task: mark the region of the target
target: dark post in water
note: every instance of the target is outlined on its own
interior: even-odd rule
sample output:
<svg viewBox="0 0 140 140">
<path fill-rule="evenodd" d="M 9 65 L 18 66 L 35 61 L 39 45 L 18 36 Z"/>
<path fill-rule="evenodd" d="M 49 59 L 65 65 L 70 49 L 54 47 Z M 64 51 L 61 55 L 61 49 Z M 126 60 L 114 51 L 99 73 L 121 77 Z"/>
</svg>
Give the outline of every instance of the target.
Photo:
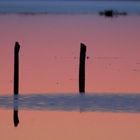
<svg viewBox="0 0 140 140">
<path fill-rule="evenodd" d="M 19 109 L 14 109 L 14 126 L 17 127 L 19 123 L 18 110 Z"/>
<path fill-rule="evenodd" d="M 80 53 L 80 57 L 79 72 L 79 90 L 80 94 L 84 94 L 85 92 L 85 65 L 86 51 L 86 47 L 82 42 L 81 44 Z"/>
<path fill-rule="evenodd" d="M 20 46 L 18 42 L 15 43 L 14 54 L 14 95 L 17 95 L 19 92 L 19 54 Z"/>
<path fill-rule="evenodd" d="M 18 101 L 19 87 L 19 54 L 20 46 L 18 42 L 15 43 L 14 54 L 14 115 L 13 113 L 14 117 L 13 115 L 14 119 L 13 117 L 14 121 L 14 126 L 17 127 L 19 123 L 18 112 Z"/>
</svg>

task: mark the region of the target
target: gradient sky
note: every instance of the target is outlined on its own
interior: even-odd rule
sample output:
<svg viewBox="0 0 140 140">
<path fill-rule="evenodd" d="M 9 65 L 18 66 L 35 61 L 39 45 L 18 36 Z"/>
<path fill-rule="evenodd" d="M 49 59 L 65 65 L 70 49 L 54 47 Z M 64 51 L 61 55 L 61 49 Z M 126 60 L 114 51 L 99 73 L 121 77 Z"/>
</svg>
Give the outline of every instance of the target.
<svg viewBox="0 0 140 140">
<path fill-rule="evenodd" d="M 140 18 L 135 16 L 130 16 L 123 18 L 105 19 L 107 18 L 89 15 L 73 16 L 72 15 L 66 16 L 65 15 L 53 16 L 49 15 L 45 16 L 19 16 L 17 15 L 5 16 L 0 15 L 0 32 L 1 30 L 0 39 L 0 54 L 1 62 L 0 60 L 1 69 L 0 67 L 1 76 L 0 81 L 1 85 L 0 89 L 0 93 L 13 93 L 13 53 L 15 41 L 19 41 L 21 45 L 20 56 L 20 92 L 25 93 L 35 93 L 42 92 L 40 93 L 53 92 L 78 92 L 78 78 L 79 60 L 80 42 L 87 44 L 87 54 L 90 58 L 86 62 L 86 92 L 140 92 L 140 54 L 139 56 L 140 48 L 140 27 L 139 29 L 140 22 Z"/>
</svg>

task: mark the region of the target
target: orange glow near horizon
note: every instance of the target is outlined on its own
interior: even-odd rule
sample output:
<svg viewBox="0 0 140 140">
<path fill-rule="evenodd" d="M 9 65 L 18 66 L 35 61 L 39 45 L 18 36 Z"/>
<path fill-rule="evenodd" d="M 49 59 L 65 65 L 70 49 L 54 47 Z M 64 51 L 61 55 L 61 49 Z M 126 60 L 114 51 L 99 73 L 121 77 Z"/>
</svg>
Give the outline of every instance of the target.
<svg viewBox="0 0 140 140">
<path fill-rule="evenodd" d="M 140 28 L 139 30 L 140 21 L 140 17 L 127 17 L 123 18 L 107 19 L 90 15 L 72 16 L 57 15 L 49 16 L 51 15 L 22 17 L 14 15 L 8 16 L 0 16 L 1 23 L 0 28 L 1 33 L 0 36 L 1 39 L 0 44 L 0 54 L 1 62 L 0 60 L 1 71 L 0 69 L 1 77 L 0 82 L 1 84 L 0 93 L 13 93 L 13 61 L 14 43 L 18 40 L 21 46 L 20 55 L 20 93 L 37 93 L 60 92 L 78 92 L 78 81 L 79 59 L 80 43 L 82 42 L 87 45 L 87 55 L 90 58 L 86 60 L 86 92 L 140 92 L 140 54 L 139 56 L 140 48 Z"/>
</svg>

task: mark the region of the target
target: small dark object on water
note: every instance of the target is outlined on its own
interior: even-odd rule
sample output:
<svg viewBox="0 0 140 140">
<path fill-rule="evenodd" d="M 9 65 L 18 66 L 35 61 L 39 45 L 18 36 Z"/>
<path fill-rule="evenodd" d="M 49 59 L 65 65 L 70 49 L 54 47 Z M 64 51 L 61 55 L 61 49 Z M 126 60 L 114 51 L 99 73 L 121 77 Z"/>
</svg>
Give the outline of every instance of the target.
<svg viewBox="0 0 140 140">
<path fill-rule="evenodd" d="M 127 12 L 119 12 L 115 10 L 107 10 L 99 12 L 100 16 L 104 16 L 109 17 L 120 16 L 118 15 L 122 16 L 126 16 L 127 14 Z"/>
</svg>

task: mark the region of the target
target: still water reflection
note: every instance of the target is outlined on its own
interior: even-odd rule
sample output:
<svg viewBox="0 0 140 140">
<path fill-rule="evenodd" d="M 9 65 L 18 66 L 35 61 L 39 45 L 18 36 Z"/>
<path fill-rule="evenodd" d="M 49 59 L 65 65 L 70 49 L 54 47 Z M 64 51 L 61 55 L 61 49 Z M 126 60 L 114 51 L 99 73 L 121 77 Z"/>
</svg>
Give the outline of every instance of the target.
<svg viewBox="0 0 140 140">
<path fill-rule="evenodd" d="M 18 110 L 18 108 L 22 110 L 49 110 L 68 111 L 79 111 L 80 108 L 82 111 L 93 112 L 95 111 L 100 112 L 126 112 L 140 112 L 140 95 L 138 94 L 99 94 L 85 95 L 65 94 L 59 94 L 55 95 L 47 94 L 29 94 L 31 95 L 26 95 L 14 96 L 14 103 L 13 101 L 13 97 L 11 96 L 0 96 L 0 108 L 11 109 L 14 105 L 14 110 Z"/>
<path fill-rule="evenodd" d="M 11 96 L 0 96 L 0 108 L 8 109 L 12 109 L 13 107 L 13 115 L 14 125 L 15 127 L 19 125 L 18 109 L 23 110 L 39 110 L 46 111 L 44 110 L 55 111 L 65 111 L 69 112 L 73 111 L 84 112 L 113 112 L 132 113 L 140 113 L 140 94 L 90 94 L 86 95 L 66 94 L 58 94 L 54 95 L 48 94 L 31 94 L 29 95 L 15 95 L 14 98 Z"/>
</svg>

